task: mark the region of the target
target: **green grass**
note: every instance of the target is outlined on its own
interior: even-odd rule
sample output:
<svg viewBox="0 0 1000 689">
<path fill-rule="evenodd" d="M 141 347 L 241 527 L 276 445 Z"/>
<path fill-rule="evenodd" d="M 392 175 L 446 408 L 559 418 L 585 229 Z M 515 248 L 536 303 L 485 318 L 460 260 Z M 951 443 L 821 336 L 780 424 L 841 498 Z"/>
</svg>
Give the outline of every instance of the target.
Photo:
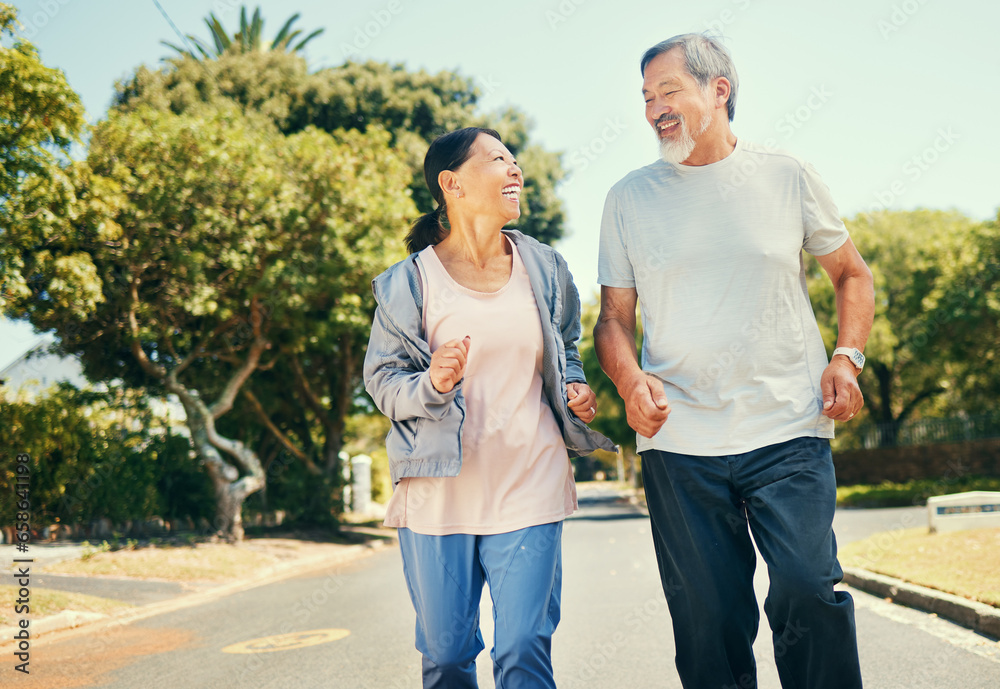
<svg viewBox="0 0 1000 689">
<path fill-rule="evenodd" d="M 860 568 L 1000 607 L 1000 532 L 1000 528 L 980 529 L 932 534 L 924 528 L 902 529 L 876 534 L 864 540 L 848 544 L 839 549 L 839 559 L 843 566 Z"/>
<path fill-rule="evenodd" d="M 973 476 L 951 479 L 918 479 L 901 483 L 885 482 L 875 485 L 840 486 L 837 490 L 837 506 L 842 507 L 874 508 L 925 505 L 928 497 L 947 494 L 971 491 L 1000 491 L 1000 477 Z"/>
<path fill-rule="evenodd" d="M 67 610 L 111 614 L 121 609 L 134 607 L 129 604 L 113 600 L 82 594 L 32 587 L 30 595 L 30 614 L 27 618 L 33 620 Z M 0 627 L 15 625 L 21 616 L 16 614 L 14 601 L 17 601 L 19 586 L 0 585 L 0 600 L 4 603 L 0 608 Z"/>
</svg>

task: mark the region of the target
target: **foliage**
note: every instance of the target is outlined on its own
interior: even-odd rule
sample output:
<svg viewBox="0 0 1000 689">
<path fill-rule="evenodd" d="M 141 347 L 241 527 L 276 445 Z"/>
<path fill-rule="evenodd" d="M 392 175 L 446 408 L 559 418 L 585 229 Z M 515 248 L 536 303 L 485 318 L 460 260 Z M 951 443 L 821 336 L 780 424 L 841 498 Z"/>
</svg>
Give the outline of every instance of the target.
<svg viewBox="0 0 1000 689">
<path fill-rule="evenodd" d="M 593 389 L 598 399 L 598 414 L 590 426 L 610 438 L 616 443 L 630 449 L 633 454 L 636 448 L 636 432 L 628 426 L 624 402 L 618 393 L 615 385 L 602 370 L 594 345 L 593 331 L 600 314 L 599 296 L 595 295 L 591 300 L 583 304 L 582 313 L 582 331 L 584 335 L 578 345 L 585 375 L 589 386 Z M 636 341 L 637 351 L 641 352 L 642 336 L 641 320 L 637 314 L 637 328 Z"/>
<path fill-rule="evenodd" d="M 210 47 L 193 35 L 189 34 L 185 37 L 194 47 L 198 53 L 179 47 L 167 41 L 160 42 L 173 49 L 183 56 L 193 59 L 212 59 L 228 53 L 242 53 L 268 51 L 287 51 L 293 53 L 300 52 L 309 41 L 323 33 L 324 29 L 316 29 L 292 47 L 292 43 L 303 31 L 291 28 L 299 17 L 299 13 L 292 15 L 285 23 L 272 41 L 266 43 L 262 40 L 263 22 L 259 6 L 255 11 L 251 20 L 247 20 L 246 6 L 241 6 L 240 30 L 230 37 L 215 14 L 211 12 L 205 22 L 210 32 L 214 47 Z"/>
<path fill-rule="evenodd" d="M 916 479 L 900 483 L 887 481 L 872 485 L 839 486 L 837 490 L 837 503 L 839 507 L 866 508 L 899 507 L 925 504 L 928 497 L 939 495 L 971 491 L 1000 491 L 1000 476 L 957 476 L 949 479 Z"/>
<path fill-rule="evenodd" d="M 0 399 L 0 446 L 8 452 L 28 453 L 31 457 L 31 522 L 36 529 L 55 523 L 84 525 L 103 517 L 116 524 L 148 520 L 154 516 L 170 519 L 207 517 L 211 515 L 211 487 L 202 469 L 193 458 L 186 438 L 174 434 L 158 420 L 141 393 L 113 388 L 106 392 L 81 391 L 63 383 L 49 395 L 34 401 Z M 0 517 L 6 525 L 14 523 L 15 499 L 12 456 L 0 463 Z"/>
<path fill-rule="evenodd" d="M 861 416 L 853 424 L 840 427 L 845 436 L 855 433 L 860 421 L 897 427 L 913 416 L 966 412 L 967 407 L 955 387 L 956 376 L 969 362 L 989 356 L 990 342 L 970 335 L 983 325 L 981 310 L 973 306 L 981 297 L 955 286 L 971 276 L 978 224 L 956 212 L 917 210 L 862 213 L 847 222 L 853 240 L 874 274 L 876 295 L 875 320 L 865 353 L 867 358 L 866 369 L 859 379 L 866 403 Z M 811 300 L 829 352 L 836 343 L 837 320 L 833 286 L 814 258 L 809 258 L 807 270 Z M 950 338 L 964 334 L 966 349 L 949 346 Z M 956 317 L 971 311 L 981 314 L 975 318 Z"/>
<path fill-rule="evenodd" d="M 0 46 L 0 239 L 0 312 L 7 308 L 9 295 L 25 296 L 30 291 L 21 272 L 19 250 L 33 243 L 47 240 L 52 228 L 52 214 L 64 210 L 72 196 L 71 181 L 67 173 L 64 154 L 71 144 L 79 140 L 85 126 L 83 109 L 79 97 L 69 86 L 62 71 L 47 67 L 40 61 L 35 46 L 16 37 L 16 9 L 0 2 L 0 34 L 14 34 L 12 47 Z M 30 231 L 16 238 L 6 229 L 16 222 L 29 226 Z"/>
<path fill-rule="evenodd" d="M 600 297 L 595 294 L 591 299 L 583 304 L 581 318 L 583 335 L 578 345 L 585 376 L 589 385 L 597 396 L 597 415 L 589 426 L 605 435 L 621 447 L 624 454 L 626 477 L 618 476 L 619 481 L 628 478 L 635 486 L 640 482 L 639 469 L 639 458 L 636 451 L 636 433 L 628 424 L 624 401 L 619 395 L 615 385 L 602 369 L 594 345 L 593 331 L 600 314 Z M 642 342 L 642 324 L 637 308 L 636 321 L 636 342 L 637 352 L 641 352 Z M 595 457 L 603 466 L 608 467 L 607 453 L 598 453 Z M 589 468 L 584 468 L 583 475 L 589 475 Z"/>
<path fill-rule="evenodd" d="M 205 103 L 233 102 L 267 116 L 285 136 L 312 126 L 330 133 L 342 128 L 365 132 L 374 127 L 389 131 L 391 146 L 406 160 L 412 174 L 408 185 L 420 213 L 435 208 L 423 181 L 422 162 L 430 141 L 444 132 L 466 126 L 487 126 L 498 130 L 526 173 L 519 230 L 550 244 L 562 237 L 564 216 L 561 202 L 554 190 L 564 173 L 558 156 L 529 141 L 530 120 L 515 108 L 487 114 L 478 113 L 479 92 L 471 79 L 446 71 L 434 74 L 376 62 L 348 63 L 310 73 L 301 56 L 272 51 L 260 53 L 224 54 L 210 61 L 173 58 L 159 71 L 140 66 L 131 77 L 118 84 L 114 108 L 125 111 L 145 105 L 182 114 Z M 400 245 L 405 232 L 405 224 L 396 228 Z"/>
<path fill-rule="evenodd" d="M 310 128 L 285 138 L 263 117 L 243 114 L 231 106 L 218 109 L 204 107 L 181 116 L 148 108 L 112 115 L 94 129 L 86 170 L 79 165 L 78 214 L 67 216 L 59 241 L 21 253 L 34 290 L 31 298 L 20 301 L 20 312 L 38 328 L 58 331 L 63 351 L 79 355 L 90 380 L 116 379 L 161 395 L 170 390 L 171 375 L 206 400 L 230 389 L 234 373 L 248 364 L 275 367 L 272 386 L 286 390 L 291 368 L 318 360 L 324 380 L 336 383 L 345 359 L 334 359 L 329 352 L 343 346 L 354 359 L 369 326 L 372 304 L 367 282 L 397 256 L 384 238 L 414 211 L 404 191 L 407 170 L 387 146 L 387 135 L 382 131 L 326 133 Z M 307 423 L 295 429 L 307 451 L 317 439 Z M 350 392 L 354 377 L 350 368 L 342 385 Z M 331 438 L 334 459 L 341 439 Z M 299 415 L 316 412 L 298 405 Z M 267 361 L 250 361 L 255 351 Z M 246 443 L 229 446 L 247 452 Z"/>
<path fill-rule="evenodd" d="M 253 509 L 285 509 L 293 519 L 317 519 L 338 509 L 339 453 L 345 440 L 353 437 L 345 427 L 345 417 L 371 411 L 360 385 L 360 366 L 366 344 L 373 306 L 368 281 L 401 255 L 406 227 L 418 213 L 434 208 L 423 181 L 422 160 L 430 141 L 442 132 L 470 124 L 487 124 L 498 129 L 528 172 L 520 229 L 551 242 L 562 234 L 562 204 L 555 195 L 555 184 L 563 175 L 558 156 L 528 142 L 530 124 L 522 113 L 512 109 L 490 116 L 477 115 L 478 94 L 471 80 L 450 72 L 431 74 L 407 70 L 402 65 L 348 63 L 339 67 L 308 73 L 304 59 L 279 51 L 234 54 L 230 51 L 211 60 L 172 59 L 161 70 L 140 67 L 132 77 L 119 85 L 115 109 L 123 113 L 150 107 L 179 114 L 236 104 L 273 122 L 279 135 L 293 137 L 312 128 L 358 136 L 385 132 L 386 144 L 409 168 L 396 189 L 387 192 L 371 188 L 370 199 L 381 206 L 401 193 L 410 194 L 417 207 L 380 224 L 372 260 L 345 274 L 332 262 L 319 270 L 302 269 L 300 276 L 321 276 L 309 284 L 309 297 L 284 314 L 301 324 L 276 343 L 279 353 L 271 369 L 256 372 L 246 386 L 234 414 L 219 420 L 228 434 L 259 450 L 272 488 L 253 500 Z M 388 493 L 387 467 L 374 449 L 375 489 Z M 354 298 L 355 318 L 334 320 L 331 305 L 341 305 Z M 342 212 L 335 203 L 326 211 L 356 223 L 357 216 Z M 336 179 L 336 169 L 316 174 L 322 180 Z M 346 285 L 340 302 L 329 286 Z M 331 198 L 330 192 L 317 187 L 314 199 Z M 293 288 L 305 297 L 301 284 Z"/>
<path fill-rule="evenodd" d="M 996 219 L 973 228 L 970 233 L 968 253 L 963 261 L 945 265 L 946 278 L 930 297 L 936 305 L 936 321 L 941 327 L 941 349 L 955 362 L 954 397 L 961 400 L 963 410 L 972 413 L 996 412 L 996 400 L 1000 397 L 1000 213 Z"/>
</svg>

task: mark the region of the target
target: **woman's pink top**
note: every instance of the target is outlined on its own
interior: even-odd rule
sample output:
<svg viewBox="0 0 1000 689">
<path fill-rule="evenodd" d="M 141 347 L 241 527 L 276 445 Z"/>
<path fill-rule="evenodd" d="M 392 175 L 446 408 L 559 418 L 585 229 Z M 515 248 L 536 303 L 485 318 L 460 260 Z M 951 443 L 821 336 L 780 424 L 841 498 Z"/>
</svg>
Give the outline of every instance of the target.
<svg viewBox="0 0 1000 689">
<path fill-rule="evenodd" d="M 462 387 L 466 409 L 463 431 L 463 462 L 458 477 L 406 477 L 397 484 L 388 505 L 385 524 L 428 535 L 505 533 L 526 527 L 558 521 L 574 513 L 578 503 L 569 459 L 557 422 L 543 394 L 541 373 L 543 348 L 540 316 L 526 270 L 513 243 L 507 242 L 513 253 L 512 272 L 508 283 L 496 292 L 484 293 L 465 288 L 451 278 L 432 246 L 419 253 L 424 299 L 423 322 L 432 353 L 449 340 L 472 337 Z"/>
</svg>

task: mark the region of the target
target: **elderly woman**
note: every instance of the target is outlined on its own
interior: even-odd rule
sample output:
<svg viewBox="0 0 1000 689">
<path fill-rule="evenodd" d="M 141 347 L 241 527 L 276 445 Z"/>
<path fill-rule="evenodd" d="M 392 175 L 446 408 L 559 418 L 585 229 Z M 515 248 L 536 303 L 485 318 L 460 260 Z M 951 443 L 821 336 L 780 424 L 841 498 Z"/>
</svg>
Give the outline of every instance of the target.
<svg viewBox="0 0 1000 689">
<path fill-rule="evenodd" d="M 479 627 L 479 605 L 484 582 L 489 584 L 495 617 L 494 672 L 497 687 L 554 687 L 550 641 L 560 616 L 562 520 L 578 507 L 569 457 L 614 447 L 608 439 L 586 427 L 596 414 L 596 397 L 585 381 L 576 344 L 580 331 L 578 294 L 563 258 L 555 250 L 503 225 L 518 218 L 524 176 L 495 130 L 467 127 L 444 135 L 432 142 L 424 161 L 425 182 L 439 207 L 416 222 L 406 239 L 411 255 L 372 281 L 378 304 L 364 367 L 365 386 L 380 410 L 393 422 L 386 442 L 394 488 L 385 523 L 398 528 L 406 581 L 417 616 L 416 645 L 423 655 L 423 687 L 477 687 L 475 659 L 484 647 Z"/>
</svg>

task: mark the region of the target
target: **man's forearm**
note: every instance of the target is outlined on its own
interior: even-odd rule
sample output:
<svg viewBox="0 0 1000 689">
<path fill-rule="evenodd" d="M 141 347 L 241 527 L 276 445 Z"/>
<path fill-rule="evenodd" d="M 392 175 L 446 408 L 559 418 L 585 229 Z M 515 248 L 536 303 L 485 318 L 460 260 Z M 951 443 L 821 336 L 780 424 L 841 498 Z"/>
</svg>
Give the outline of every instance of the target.
<svg viewBox="0 0 1000 689">
<path fill-rule="evenodd" d="M 835 287 L 838 321 L 838 332 L 837 347 L 857 348 L 863 351 L 867 342 L 873 322 L 874 312 L 874 288 L 871 274 L 867 270 L 863 273 L 857 273 L 846 277 Z"/>
<path fill-rule="evenodd" d="M 641 373 L 634 337 L 634 332 L 630 333 L 623 324 L 614 319 L 598 320 L 594 329 L 595 349 L 602 368 L 619 390 L 626 381 L 637 373 Z"/>
</svg>

